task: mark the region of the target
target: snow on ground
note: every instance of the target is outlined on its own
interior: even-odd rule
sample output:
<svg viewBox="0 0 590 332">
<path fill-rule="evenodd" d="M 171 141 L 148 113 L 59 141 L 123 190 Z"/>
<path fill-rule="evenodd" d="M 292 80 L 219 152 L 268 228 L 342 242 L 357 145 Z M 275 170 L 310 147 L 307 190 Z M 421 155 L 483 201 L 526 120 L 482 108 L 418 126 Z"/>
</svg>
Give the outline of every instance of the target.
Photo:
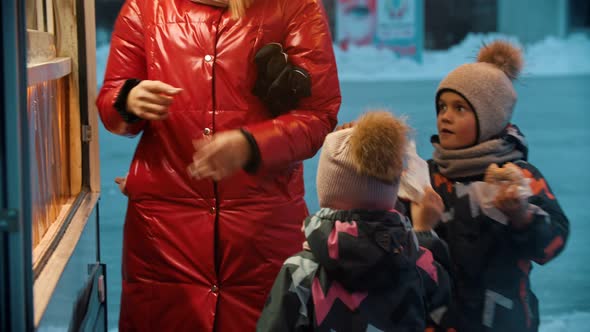
<svg viewBox="0 0 590 332">
<path fill-rule="evenodd" d="M 480 47 L 485 43 L 498 39 L 504 39 L 515 43 L 525 50 L 525 66 L 523 72 L 523 76 L 540 76 L 580 74 L 590 74 L 590 38 L 583 34 L 574 34 L 565 39 L 559 39 L 552 37 L 548 37 L 542 41 L 529 45 L 522 45 L 516 38 L 499 34 L 469 34 L 461 43 L 443 51 L 424 51 L 422 63 L 417 63 L 413 59 L 401 58 L 387 49 L 378 49 L 374 47 L 350 47 L 346 52 L 336 46 L 335 50 L 340 79 L 346 81 L 404 80 L 440 79 L 453 69 L 464 63 L 473 62 Z"/>
</svg>

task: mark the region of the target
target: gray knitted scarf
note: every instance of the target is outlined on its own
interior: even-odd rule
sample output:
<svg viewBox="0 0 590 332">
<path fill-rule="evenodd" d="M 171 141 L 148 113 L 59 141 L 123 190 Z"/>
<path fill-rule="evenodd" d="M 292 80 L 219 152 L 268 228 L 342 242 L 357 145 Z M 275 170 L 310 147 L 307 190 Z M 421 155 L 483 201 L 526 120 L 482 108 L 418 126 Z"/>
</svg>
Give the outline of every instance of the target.
<svg viewBox="0 0 590 332">
<path fill-rule="evenodd" d="M 462 149 L 457 149 L 451 150 L 442 148 L 438 141 L 438 136 L 434 136 L 432 140 L 432 144 L 435 150 L 433 154 L 433 159 L 438 166 L 441 174 L 448 178 L 460 178 L 484 174 L 489 165 L 493 163 L 501 165 L 507 162 L 526 158 L 525 152 L 518 149 L 516 142 L 502 138 L 488 140 L 474 146 Z"/>
</svg>

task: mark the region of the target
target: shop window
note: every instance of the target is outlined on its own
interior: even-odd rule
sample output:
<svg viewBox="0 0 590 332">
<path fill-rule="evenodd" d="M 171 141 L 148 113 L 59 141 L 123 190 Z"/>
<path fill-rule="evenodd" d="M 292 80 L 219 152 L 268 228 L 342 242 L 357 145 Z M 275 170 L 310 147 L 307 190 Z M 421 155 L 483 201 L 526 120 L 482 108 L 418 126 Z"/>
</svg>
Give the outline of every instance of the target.
<svg viewBox="0 0 590 332">
<path fill-rule="evenodd" d="M 581 31 L 590 32 L 590 2 L 586 0 L 570 0 L 569 7 L 569 22 L 570 32 L 577 32 Z"/>
<path fill-rule="evenodd" d="M 27 110 L 29 125 L 29 133 L 31 170 L 32 228 L 33 265 L 38 266 L 44 254 L 48 252 L 60 232 L 61 224 L 80 189 L 74 178 L 81 177 L 81 171 L 77 171 L 73 164 L 80 152 L 73 149 L 71 132 L 73 128 L 71 119 L 70 100 L 71 59 L 67 57 L 59 57 L 56 42 L 54 4 L 53 0 L 26 0 L 27 12 Z"/>
</svg>

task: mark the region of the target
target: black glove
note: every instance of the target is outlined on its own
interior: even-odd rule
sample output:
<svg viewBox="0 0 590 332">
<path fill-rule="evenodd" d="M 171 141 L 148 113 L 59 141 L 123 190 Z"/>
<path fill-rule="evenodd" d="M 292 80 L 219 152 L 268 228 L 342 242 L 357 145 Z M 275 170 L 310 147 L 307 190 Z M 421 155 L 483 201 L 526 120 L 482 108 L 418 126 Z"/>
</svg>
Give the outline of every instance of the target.
<svg viewBox="0 0 590 332">
<path fill-rule="evenodd" d="M 311 80 L 307 71 L 301 68 L 288 63 L 288 55 L 284 53 L 281 45 L 277 43 L 271 43 L 262 47 L 257 53 L 255 57 L 255 62 L 258 69 L 258 74 L 253 91 L 253 94 L 261 98 L 272 114 L 275 117 L 297 107 L 299 100 L 302 98 L 311 96 Z"/>
</svg>

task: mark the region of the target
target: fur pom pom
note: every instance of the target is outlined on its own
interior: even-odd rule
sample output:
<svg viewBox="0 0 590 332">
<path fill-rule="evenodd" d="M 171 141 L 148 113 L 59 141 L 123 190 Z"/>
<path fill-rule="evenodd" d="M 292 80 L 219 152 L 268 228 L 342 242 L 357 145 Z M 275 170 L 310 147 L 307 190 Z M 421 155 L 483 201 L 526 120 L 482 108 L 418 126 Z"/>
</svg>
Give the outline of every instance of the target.
<svg viewBox="0 0 590 332">
<path fill-rule="evenodd" d="M 521 50 L 507 41 L 496 41 L 484 46 L 480 50 L 477 59 L 478 62 L 484 62 L 492 64 L 499 68 L 501 70 L 512 80 L 516 79 L 520 73 L 524 62 Z"/>
<path fill-rule="evenodd" d="M 355 126 L 349 142 L 354 165 L 359 173 L 377 178 L 388 183 L 396 182 L 399 178 L 403 170 L 408 129 L 407 125 L 401 120 L 395 117 L 390 113 L 386 111 L 374 111 L 367 113 L 359 119 Z"/>
</svg>

